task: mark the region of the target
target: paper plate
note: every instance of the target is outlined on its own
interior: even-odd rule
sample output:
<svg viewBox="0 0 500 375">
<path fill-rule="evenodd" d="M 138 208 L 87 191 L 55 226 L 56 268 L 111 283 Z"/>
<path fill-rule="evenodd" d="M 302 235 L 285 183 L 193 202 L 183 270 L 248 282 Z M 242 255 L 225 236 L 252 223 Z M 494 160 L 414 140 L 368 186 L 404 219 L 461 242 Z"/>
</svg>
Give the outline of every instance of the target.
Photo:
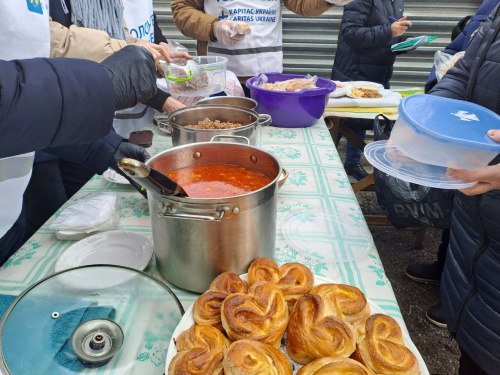
<svg viewBox="0 0 500 375">
<path fill-rule="evenodd" d="M 364 154 L 366 158 L 374 167 L 391 176 L 408 182 L 424 186 L 443 189 L 463 189 L 474 185 L 476 183 L 465 182 L 453 176 L 447 174 L 447 168 L 423 163 L 417 161 L 407 156 L 400 151 L 392 144 L 388 144 L 388 141 L 377 141 L 368 144 L 364 149 Z"/>
<path fill-rule="evenodd" d="M 111 182 L 121 184 L 129 184 L 129 181 L 124 177 L 111 168 L 108 168 L 102 175 L 103 178 Z"/>
<path fill-rule="evenodd" d="M 293 212 L 283 219 L 281 228 L 285 240 L 290 247 L 299 252 L 314 256 L 319 259 L 325 262 L 347 262 L 363 258 L 373 248 L 373 238 L 364 221 L 357 220 L 351 216 L 341 213 L 331 213 L 318 210 L 301 211 Z"/>
<path fill-rule="evenodd" d="M 77 242 L 68 248 L 58 259 L 54 268 L 54 272 L 59 272 L 68 269 L 88 265 L 102 264 L 123 266 L 139 270 L 144 270 L 148 265 L 153 254 L 153 246 L 149 240 L 143 236 L 135 233 L 124 231 L 113 231 L 109 232 L 104 232 L 93 235 Z"/>
<path fill-rule="evenodd" d="M 173 358 L 177 353 L 177 349 L 175 345 L 175 340 L 181 332 L 190 328 L 195 323 L 193 317 L 193 304 L 187 310 L 175 330 L 170 341 L 166 357 L 165 370 L 165 374 L 168 374 L 168 367 Z M 429 372 L 421 355 L 406 331 L 403 331 L 403 339 L 406 347 L 416 356 L 419 366 L 421 375 L 429 375 Z M 382 308 L 369 299 L 367 299 L 371 310 L 371 314 L 379 313 L 388 315 Z M 324 277 L 314 275 L 314 286 L 327 283 L 340 283 Z M 295 362 L 290 359 L 290 361 L 293 365 L 294 369 L 293 373 L 296 374 L 299 369 L 303 366 Z M 246 281 L 248 281 L 248 274 L 244 274 L 239 276 Z M 283 344 L 280 348 L 286 355 L 286 351 Z"/>
<path fill-rule="evenodd" d="M 103 374 L 124 375 L 136 374 L 163 375 L 165 352 L 175 328 L 181 320 L 184 311 L 178 299 L 166 284 L 145 273 L 124 267 L 95 265 L 76 268 L 52 275 L 32 285 L 13 302 L 0 322 L 0 373 L 14 375 L 39 374 L 61 375 L 76 374 Z M 82 286 L 89 280 L 99 280 L 92 288 L 67 289 L 68 280 L 78 280 Z M 101 333 L 100 347 L 89 345 L 89 339 L 95 345 Z M 116 280 L 123 280 L 122 284 L 116 285 Z"/>
</svg>

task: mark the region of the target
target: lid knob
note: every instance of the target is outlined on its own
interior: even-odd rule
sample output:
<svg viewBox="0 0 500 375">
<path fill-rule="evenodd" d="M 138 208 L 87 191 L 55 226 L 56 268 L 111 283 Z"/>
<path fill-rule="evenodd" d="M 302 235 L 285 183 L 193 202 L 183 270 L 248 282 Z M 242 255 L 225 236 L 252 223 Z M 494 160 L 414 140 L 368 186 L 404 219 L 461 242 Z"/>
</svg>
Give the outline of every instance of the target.
<svg viewBox="0 0 500 375">
<path fill-rule="evenodd" d="M 93 335 L 89 344 L 90 348 L 94 350 L 98 350 L 102 349 L 105 345 L 106 343 L 105 334 L 99 332 Z"/>
<path fill-rule="evenodd" d="M 123 332 L 120 326 L 113 321 L 106 319 L 94 319 L 86 322 L 77 327 L 73 334 L 71 342 L 73 350 L 82 364 L 86 367 L 93 368 L 102 366 L 108 363 L 121 347 L 124 340 Z"/>
</svg>

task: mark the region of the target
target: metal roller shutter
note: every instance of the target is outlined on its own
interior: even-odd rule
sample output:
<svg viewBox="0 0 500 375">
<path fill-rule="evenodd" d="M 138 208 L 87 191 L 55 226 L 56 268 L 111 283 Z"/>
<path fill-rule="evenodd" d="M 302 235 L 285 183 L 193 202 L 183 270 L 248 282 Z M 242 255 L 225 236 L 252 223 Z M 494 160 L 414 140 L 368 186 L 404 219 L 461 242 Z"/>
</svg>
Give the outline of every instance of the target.
<svg viewBox="0 0 500 375">
<path fill-rule="evenodd" d="M 394 73 L 391 83 L 393 88 L 402 87 L 423 87 L 433 63 L 434 53 L 438 50 L 442 50 L 450 41 L 451 30 L 463 16 L 474 14 L 482 1 L 478 0 L 456 0 L 452 1 L 418 0 L 405 0 L 405 14 L 414 24 L 411 30 L 411 35 L 430 35 L 439 37 L 430 45 L 423 47 L 409 54 L 398 56 L 394 68 Z M 283 17 L 284 73 L 315 74 L 329 79 L 337 44 L 337 38 L 343 7 L 335 7 L 321 16 L 305 18 L 297 15 L 284 8 Z M 154 0 L 154 8 L 161 28 L 167 38 L 175 40 L 181 43 L 194 53 L 196 45 L 195 41 L 182 35 L 173 23 L 169 0 Z"/>
</svg>

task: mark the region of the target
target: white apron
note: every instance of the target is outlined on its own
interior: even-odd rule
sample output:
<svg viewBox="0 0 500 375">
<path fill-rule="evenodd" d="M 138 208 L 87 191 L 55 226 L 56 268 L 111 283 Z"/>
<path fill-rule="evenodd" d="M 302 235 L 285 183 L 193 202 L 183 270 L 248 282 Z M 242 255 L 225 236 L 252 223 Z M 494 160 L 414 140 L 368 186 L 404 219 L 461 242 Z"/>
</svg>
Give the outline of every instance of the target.
<svg viewBox="0 0 500 375">
<path fill-rule="evenodd" d="M 13 1 L 0 1 L 0 60 L 25 59 L 39 57 L 49 57 L 50 47 L 49 13 L 48 0 L 17 0 Z M 33 161 L 34 152 L 21 155 L 0 159 L 0 239 L 9 230 L 18 218 L 22 210 L 23 194 L 30 179 Z"/>
<path fill-rule="evenodd" d="M 241 41 L 232 46 L 226 46 L 216 42 L 208 42 L 207 55 L 218 56 L 224 56 L 228 58 L 227 69 L 233 72 L 239 77 L 254 76 L 260 73 L 273 72 L 282 72 L 283 68 L 281 4 L 279 0 L 263 1 L 237 0 L 228 1 L 210 0 L 204 0 L 205 13 L 229 20 L 246 22 L 253 30 Z"/>
<path fill-rule="evenodd" d="M 124 18 L 129 30 L 130 34 L 135 37 L 149 42 L 154 43 L 154 21 L 152 0 L 123 0 L 124 12 Z M 128 139 L 131 132 L 142 130 L 147 125 L 152 123 L 155 112 L 155 110 L 143 104 L 139 104 L 132 108 L 116 112 L 113 124 L 115 132 L 124 138 Z"/>
</svg>

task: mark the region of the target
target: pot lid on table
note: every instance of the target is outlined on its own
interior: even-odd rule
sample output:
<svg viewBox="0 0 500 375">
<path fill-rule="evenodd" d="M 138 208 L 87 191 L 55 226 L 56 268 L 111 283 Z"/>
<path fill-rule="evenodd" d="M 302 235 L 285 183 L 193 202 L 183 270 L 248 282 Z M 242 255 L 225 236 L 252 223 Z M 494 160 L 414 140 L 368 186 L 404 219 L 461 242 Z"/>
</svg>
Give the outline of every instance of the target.
<svg viewBox="0 0 500 375">
<path fill-rule="evenodd" d="M 0 373 L 17 375 L 26 374 L 62 374 L 95 373 L 132 374 L 136 373 L 163 374 L 165 356 L 171 335 L 184 313 L 181 304 L 171 290 L 160 281 L 142 272 L 125 267 L 104 265 L 94 265 L 70 269 L 50 276 L 30 287 L 14 301 L 0 322 Z"/>
</svg>

